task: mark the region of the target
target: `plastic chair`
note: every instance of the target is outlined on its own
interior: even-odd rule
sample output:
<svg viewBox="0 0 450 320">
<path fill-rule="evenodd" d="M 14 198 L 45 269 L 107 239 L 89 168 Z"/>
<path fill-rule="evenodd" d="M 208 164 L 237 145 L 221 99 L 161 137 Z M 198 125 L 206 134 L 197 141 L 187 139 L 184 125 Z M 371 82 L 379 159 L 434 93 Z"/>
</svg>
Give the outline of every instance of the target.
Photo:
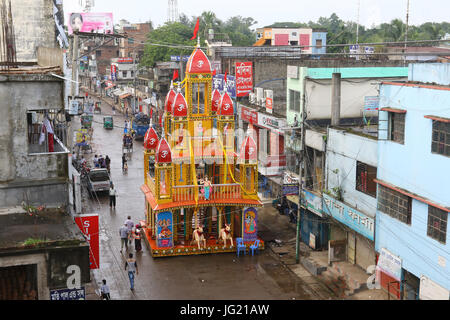
<svg viewBox="0 0 450 320">
<path fill-rule="evenodd" d="M 244 243 L 242 238 L 236 238 L 237 255 L 239 258 L 240 251 L 243 250 L 245 256 L 246 252 L 246 247 Z"/>
<path fill-rule="evenodd" d="M 253 257 L 254 253 L 255 248 L 258 251 L 260 241 L 258 238 L 249 248 L 251 249 L 252 255 Z"/>
</svg>

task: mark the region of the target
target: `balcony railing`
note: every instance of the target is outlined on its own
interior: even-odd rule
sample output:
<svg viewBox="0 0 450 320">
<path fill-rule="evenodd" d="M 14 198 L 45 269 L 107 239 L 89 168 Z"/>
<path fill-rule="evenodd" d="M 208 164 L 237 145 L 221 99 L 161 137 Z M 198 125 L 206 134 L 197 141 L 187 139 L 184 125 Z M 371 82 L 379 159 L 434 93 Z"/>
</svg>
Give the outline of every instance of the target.
<svg viewBox="0 0 450 320">
<path fill-rule="evenodd" d="M 209 200 L 216 200 L 237 199 L 241 199 L 241 188 L 239 184 L 213 184 L 210 190 L 210 195 Z M 195 201 L 195 195 L 198 194 L 198 200 L 205 200 L 204 192 L 202 192 L 203 186 L 188 185 L 184 186 L 175 186 L 173 189 L 173 201 Z"/>
</svg>

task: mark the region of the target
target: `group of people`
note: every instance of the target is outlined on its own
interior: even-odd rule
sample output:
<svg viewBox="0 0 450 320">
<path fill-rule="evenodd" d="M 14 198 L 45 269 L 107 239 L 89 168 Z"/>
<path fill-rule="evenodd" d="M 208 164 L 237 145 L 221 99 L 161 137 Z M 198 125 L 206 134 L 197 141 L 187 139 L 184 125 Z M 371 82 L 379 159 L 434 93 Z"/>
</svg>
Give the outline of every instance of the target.
<svg viewBox="0 0 450 320">
<path fill-rule="evenodd" d="M 142 251 L 141 237 L 142 229 L 141 224 L 136 224 L 131 220 L 131 216 L 128 216 L 123 226 L 119 229 L 119 233 L 121 240 L 121 248 L 120 252 L 122 252 L 124 245 L 127 252 L 129 247 L 134 239 L 134 245 L 136 252 Z M 130 282 L 130 289 L 134 291 L 134 281 L 135 273 L 138 274 L 137 262 L 133 258 L 133 254 L 129 252 L 129 257 L 125 264 L 125 270 L 129 269 L 128 270 L 128 274 Z"/>
<path fill-rule="evenodd" d="M 101 155 L 97 156 L 96 154 L 93 159 L 94 167 L 97 168 L 104 168 L 108 169 L 109 172 L 110 170 L 110 166 L 111 160 L 107 154 L 105 158 Z"/>
</svg>

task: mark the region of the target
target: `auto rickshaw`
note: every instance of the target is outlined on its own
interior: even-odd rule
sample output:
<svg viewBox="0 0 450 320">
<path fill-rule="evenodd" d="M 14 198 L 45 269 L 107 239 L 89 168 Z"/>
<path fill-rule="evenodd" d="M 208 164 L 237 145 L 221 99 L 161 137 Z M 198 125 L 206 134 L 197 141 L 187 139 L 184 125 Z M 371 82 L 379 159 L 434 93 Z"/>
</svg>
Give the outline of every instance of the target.
<svg viewBox="0 0 450 320">
<path fill-rule="evenodd" d="M 81 118 L 81 127 L 84 129 L 88 129 L 92 127 L 93 116 L 91 115 L 82 115 Z"/>
<path fill-rule="evenodd" d="M 110 129 L 112 130 L 114 126 L 113 123 L 113 117 L 111 116 L 107 116 L 103 117 L 103 127 L 106 129 Z"/>
</svg>

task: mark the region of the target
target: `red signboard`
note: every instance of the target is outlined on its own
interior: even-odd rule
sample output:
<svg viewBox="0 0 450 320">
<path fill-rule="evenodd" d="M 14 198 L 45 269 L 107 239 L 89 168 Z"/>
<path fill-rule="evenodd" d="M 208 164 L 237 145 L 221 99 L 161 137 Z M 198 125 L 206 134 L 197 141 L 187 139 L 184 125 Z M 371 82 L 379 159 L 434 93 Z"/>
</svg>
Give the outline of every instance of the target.
<svg viewBox="0 0 450 320">
<path fill-rule="evenodd" d="M 266 100 L 266 112 L 271 113 L 272 113 L 273 107 L 273 102 L 272 98 L 267 97 Z"/>
<path fill-rule="evenodd" d="M 252 124 L 257 124 L 258 122 L 258 113 L 246 107 L 241 107 L 241 119 L 248 122 Z"/>
<path fill-rule="evenodd" d="M 75 221 L 78 226 L 82 232 L 85 236 L 89 244 L 90 258 L 90 269 L 98 269 L 100 260 L 99 259 L 99 219 L 98 214 L 92 214 L 90 215 L 84 215 L 75 217 Z"/>
<path fill-rule="evenodd" d="M 125 57 L 121 57 L 123 58 L 118 58 L 118 63 L 133 63 L 133 58 Z"/>
<path fill-rule="evenodd" d="M 235 64 L 236 84 L 236 96 L 239 97 L 247 96 L 253 89 L 253 81 L 252 62 L 238 62 Z"/>
</svg>

